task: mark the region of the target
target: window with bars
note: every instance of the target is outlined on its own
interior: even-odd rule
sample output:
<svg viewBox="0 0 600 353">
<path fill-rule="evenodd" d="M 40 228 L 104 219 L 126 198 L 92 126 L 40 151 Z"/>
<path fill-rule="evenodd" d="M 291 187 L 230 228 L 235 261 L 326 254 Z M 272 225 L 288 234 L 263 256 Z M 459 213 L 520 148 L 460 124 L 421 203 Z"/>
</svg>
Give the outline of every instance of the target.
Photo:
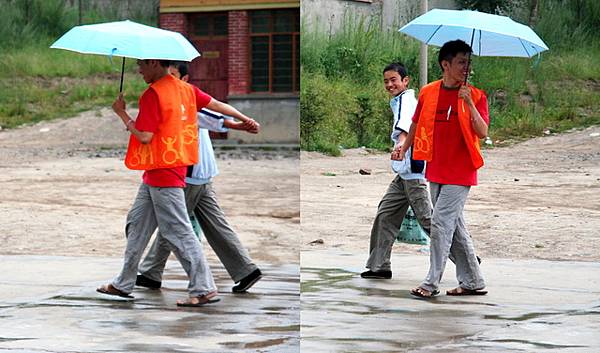
<svg viewBox="0 0 600 353">
<path fill-rule="evenodd" d="M 191 29 L 190 34 L 194 37 L 210 37 L 228 36 L 228 17 L 227 13 L 203 13 L 201 14 L 196 14 L 192 16 L 190 21 Z"/>
<path fill-rule="evenodd" d="M 249 13 L 250 37 L 250 65 L 251 79 L 250 88 L 252 92 L 267 92 L 271 93 L 286 92 L 298 92 L 300 78 L 299 69 L 299 63 L 300 41 L 299 37 L 300 27 L 300 9 L 285 10 L 267 10 L 253 11 Z"/>
</svg>

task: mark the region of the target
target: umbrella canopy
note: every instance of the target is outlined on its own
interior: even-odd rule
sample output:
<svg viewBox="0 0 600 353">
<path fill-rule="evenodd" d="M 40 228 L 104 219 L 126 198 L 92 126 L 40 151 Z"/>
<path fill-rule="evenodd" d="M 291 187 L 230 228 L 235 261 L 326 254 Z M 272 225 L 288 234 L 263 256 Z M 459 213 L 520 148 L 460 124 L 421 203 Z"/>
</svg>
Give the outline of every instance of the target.
<svg viewBox="0 0 600 353">
<path fill-rule="evenodd" d="M 74 27 L 52 44 L 50 48 L 64 49 L 87 54 L 94 54 L 125 57 L 140 59 L 158 59 L 167 60 L 190 61 L 200 55 L 190 42 L 179 33 L 140 24 L 127 20 L 123 21 L 79 26 Z"/>
<path fill-rule="evenodd" d="M 200 55 L 190 42 L 179 33 L 148 26 L 127 20 L 115 22 L 77 26 L 70 30 L 52 44 L 50 48 L 70 50 L 81 53 L 123 57 L 121 72 L 120 87 L 119 91 L 122 92 L 125 61 L 125 57 L 140 59 L 152 59 L 186 61 L 190 61 Z"/>
<path fill-rule="evenodd" d="M 467 10 L 451 10 L 434 9 L 416 18 L 398 30 L 428 45 L 442 46 L 446 42 L 459 39 L 471 45 L 474 54 L 480 56 L 531 57 L 548 49 L 547 45 L 543 42 L 531 28 L 514 21 L 508 17 Z"/>
</svg>

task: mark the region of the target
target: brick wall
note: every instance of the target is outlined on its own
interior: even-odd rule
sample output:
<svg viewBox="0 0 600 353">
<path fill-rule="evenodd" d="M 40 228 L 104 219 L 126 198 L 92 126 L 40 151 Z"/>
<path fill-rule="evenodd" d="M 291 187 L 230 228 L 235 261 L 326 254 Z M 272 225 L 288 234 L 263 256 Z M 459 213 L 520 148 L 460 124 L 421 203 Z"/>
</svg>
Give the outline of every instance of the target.
<svg viewBox="0 0 600 353">
<path fill-rule="evenodd" d="M 183 13 L 164 13 L 160 15 L 160 28 L 164 29 L 178 32 L 184 35 L 187 35 L 187 30 L 186 15 Z"/>
<path fill-rule="evenodd" d="M 228 86 L 228 95 L 240 95 L 247 94 L 249 90 L 249 23 L 247 11 L 230 11 L 228 18 L 228 26 L 229 30 L 228 39 L 228 75 L 229 79 Z"/>
</svg>

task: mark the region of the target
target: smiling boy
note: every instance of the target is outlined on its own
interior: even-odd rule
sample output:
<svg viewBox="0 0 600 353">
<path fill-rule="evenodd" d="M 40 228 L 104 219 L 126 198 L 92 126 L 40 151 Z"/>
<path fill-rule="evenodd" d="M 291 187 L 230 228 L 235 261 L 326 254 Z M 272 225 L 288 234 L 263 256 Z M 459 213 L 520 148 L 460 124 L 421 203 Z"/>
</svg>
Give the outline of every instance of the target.
<svg viewBox="0 0 600 353">
<path fill-rule="evenodd" d="M 431 206 L 426 182 L 424 178 L 424 163 L 420 161 L 413 161 L 411 157 L 411 150 L 406 151 L 405 156 L 400 162 L 397 152 L 404 142 L 411 125 L 411 120 L 417 103 L 413 89 L 408 89 L 409 79 L 406 68 L 401 63 L 392 63 L 384 68 L 383 73 L 385 90 L 391 95 L 390 106 L 394 115 L 393 131 L 391 137 L 396 147 L 392 155 L 392 168 L 397 174 L 379 204 L 371 232 L 369 256 L 366 266 L 369 270 L 362 273 L 360 277 L 374 279 L 388 279 L 392 277 L 390 258 L 393 244 L 409 206 L 411 206 L 421 226 L 429 233 L 431 214 Z"/>
<path fill-rule="evenodd" d="M 443 71 L 443 78 L 426 85 L 421 89 L 418 103 L 408 135 L 404 143 L 397 153 L 402 158 L 404 151 L 414 148 L 413 158 L 427 161 L 426 177 L 430 183 L 433 214 L 431 222 L 430 267 L 425 280 L 417 287 L 411 290 L 411 294 L 420 297 L 430 297 L 439 293 L 438 288 L 445 268 L 446 262 L 449 257 L 455 262 L 458 287 L 447 292 L 448 295 L 482 295 L 488 292 L 483 290 L 485 285 L 470 235 L 466 228 L 463 209 L 471 186 L 477 185 L 477 170 L 484 164 L 478 140 L 487 136 L 489 120 L 487 100 L 484 92 L 470 85 L 465 84 L 472 48 L 462 40 L 456 40 L 445 43 L 440 50 L 438 60 L 439 64 Z"/>
</svg>

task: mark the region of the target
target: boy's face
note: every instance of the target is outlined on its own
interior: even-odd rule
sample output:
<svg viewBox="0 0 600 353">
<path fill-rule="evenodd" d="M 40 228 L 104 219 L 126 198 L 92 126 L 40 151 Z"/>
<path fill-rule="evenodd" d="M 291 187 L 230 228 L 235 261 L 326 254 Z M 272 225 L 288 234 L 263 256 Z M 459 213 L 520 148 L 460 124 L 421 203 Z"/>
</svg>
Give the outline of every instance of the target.
<svg viewBox="0 0 600 353">
<path fill-rule="evenodd" d="M 159 74 L 160 63 L 156 60 L 137 60 L 138 72 L 142 75 L 145 82 L 150 84 L 150 83 L 154 82 Z"/>
<path fill-rule="evenodd" d="M 392 96 L 396 96 L 406 90 L 408 86 L 409 80 L 408 76 L 401 78 L 400 74 L 396 71 L 392 70 L 384 71 L 384 85 L 387 92 Z"/>
<path fill-rule="evenodd" d="M 449 79 L 459 82 L 463 82 L 467 76 L 467 72 L 469 60 L 469 56 L 464 53 L 458 53 L 450 62 L 445 60 L 442 61 L 442 66 L 444 69 L 444 76 Z"/>
<path fill-rule="evenodd" d="M 169 66 L 168 70 L 171 75 L 178 79 L 182 78 L 181 77 L 181 75 L 177 67 L 173 66 Z"/>
<path fill-rule="evenodd" d="M 176 66 L 169 66 L 168 71 L 171 75 L 178 79 L 180 79 L 185 82 L 188 82 L 189 78 L 189 75 L 186 74 L 186 75 L 182 77 L 180 72 Z"/>
</svg>

